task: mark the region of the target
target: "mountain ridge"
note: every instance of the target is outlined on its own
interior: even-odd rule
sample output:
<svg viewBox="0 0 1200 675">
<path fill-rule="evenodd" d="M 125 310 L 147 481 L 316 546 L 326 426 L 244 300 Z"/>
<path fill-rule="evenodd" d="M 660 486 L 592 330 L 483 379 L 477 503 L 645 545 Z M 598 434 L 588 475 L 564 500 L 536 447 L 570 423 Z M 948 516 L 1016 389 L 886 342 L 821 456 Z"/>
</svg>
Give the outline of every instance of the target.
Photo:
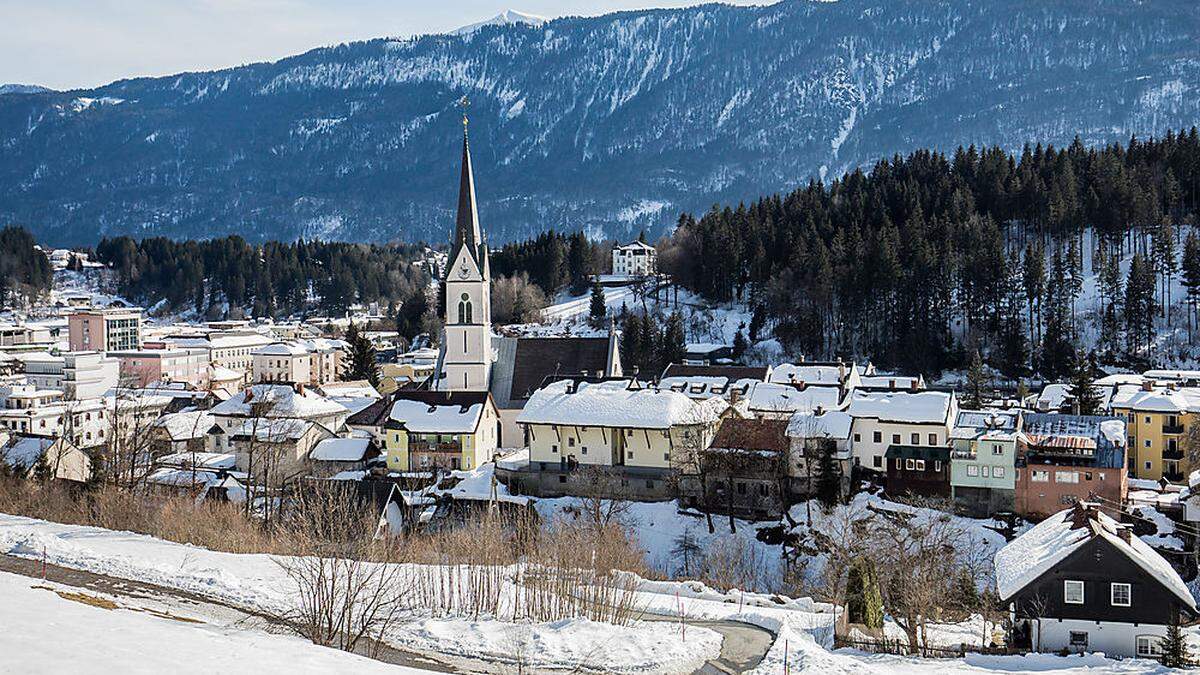
<svg viewBox="0 0 1200 675">
<path fill-rule="evenodd" d="M 822 3 L 793 0 L 764 7 L 705 6 L 626 11 L 599 17 L 565 17 L 540 25 L 487 25 L 467 34 L 388 38 L 321 48 L 272 62 L 214 71 L 125 80 L 91 90 L 0 97 L 0 220 L 24 224 L 52 244 L 88 243 L 109 234 L 188 236 L 238 233 L 251 239 L 445 240 L 452 225 L 461 96 L 470 98 L 471 136 L 484 227 L 498 243 L 554 228 L 622 238 L 668 229 L 680 212 L 780 192 L 924 146 L 947 151 L 971 142 L 1019 149 L 1026 142 L 1100 144 L 1192 125 L 1200 118 L 1200 63 L 1189 46 L 1200 31 L 1200 9 L 1179 0 L 1143 5 L 1128 0 L 1072 1 L 1047 6 L 1028 0 L 940 2 L 861 0 Z"/>
</svg>

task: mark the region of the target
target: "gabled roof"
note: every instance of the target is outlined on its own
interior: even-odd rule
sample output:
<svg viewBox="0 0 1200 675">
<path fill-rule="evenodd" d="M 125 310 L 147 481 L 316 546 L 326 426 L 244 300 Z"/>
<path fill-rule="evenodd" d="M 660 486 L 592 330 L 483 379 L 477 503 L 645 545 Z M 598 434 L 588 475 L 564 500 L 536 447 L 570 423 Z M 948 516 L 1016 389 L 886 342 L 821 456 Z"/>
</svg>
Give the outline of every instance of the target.
<svg viewBox="0 0 1200 675">
<path fill-rule="evenodd" d="M 721 423 L 710 447 L 720 449 L 733 449 L 753 451 L 765 450 L 769 451 L 786 452 L 789 448 L 789 442 L 785 433 L 788 425 L 788 420 L 726 417 Z"/>
<path fill-rule="evenodd" d="M 671 363 L 662 374 L 662 378 L 668 378 L 723 377 L 730 381 L 745 380 L 766 381 L 770 370 L 767 366 L 706 365 L 691 365 Z"/>
<path fill-rule="evenodd" d="M 322 440 L 314 446 L 310 453 L 310 459 L 317 461 L 344 462 L 352 462 L 363 461 L 378 453 L 371 453 L 371 443 L 369 439 L 359 438 L 340 438 L 336 437 Z"/>
<path fill-rule="evenodd" d="M 884 421 L 907 423 L 942 423 L 947 421 L 953 400 L 952 395 L 944 392 L 923 391 L 914 393 L 908 392 L 886 392 L 878 393 L 856 392 L 851 396 L 847 411 L 854 418 L 874 418 Z"/>
<path fill-rule="evenodd" d="M 219 416 L 225 415 L 240 416 L 264 414 L 270 417 L 312 417 L 347 413 L 347 408 L 321 396 L 310 389 L 279 384 L 257 384 L 242 391 L 211 409 L 212 414 Z M 264 412 L 254 411 L 258 402 L 263 403 Z"/>
<path fill-rule="evenodd" d="M 1119 533 L 1118 523 L 1091 504 L 1081 502 L 1052 516 L 1022 534 L 996 553 L 994 559 L 997 589 L 1003 601 L 1009 600 L 1084 545 L 1096 538 L 1101 538 L 1144 570 L 1191 609 L 1195 611 L 1196 603 L 1187 587 L 1172 566 L 1147 544 L 1131 533 L 1127 544 Z"/>
<path fill-rule="evenodd" d="M 666 430 L 673 426 L 714 423 L 729 405 L 718 397 L 702 402 L 695 402 L 678 392 L 637 385 L 628 380 L 613 380 L 602 382 L 559 381 L 540 389 L 533 395 L 517 418 L 519 424 L 552 424 Z"/>
<path fill-rule="evenodd" d="M 489 400 L 489 392 L 464 392 L 413 390 L 400 390 L 394 396 L 386 425 L 390 428 L 399 427 L 414 433 L 464 434 L 475 432 L 478 427 L 485 407 Z"/>
<path fill-rule="evenodd" d="M 522 337 L 524 338 L 502 338 L 499 353 L 503 356 L 510 354 L 505 347 L 512 347 L 511 363 L 504 359 L 497 362 L 493 376 L 493 394 L 498 404 L 506 408 L 508 403 L 526 401 L 536 390 L 557 379 L 580 376 L 585 370 L 591 376 L 608 373 L 609 341 L 608 337 Z M 504 388 L 507 383 L 507 391 L 495 391 Z"/>
</svg>

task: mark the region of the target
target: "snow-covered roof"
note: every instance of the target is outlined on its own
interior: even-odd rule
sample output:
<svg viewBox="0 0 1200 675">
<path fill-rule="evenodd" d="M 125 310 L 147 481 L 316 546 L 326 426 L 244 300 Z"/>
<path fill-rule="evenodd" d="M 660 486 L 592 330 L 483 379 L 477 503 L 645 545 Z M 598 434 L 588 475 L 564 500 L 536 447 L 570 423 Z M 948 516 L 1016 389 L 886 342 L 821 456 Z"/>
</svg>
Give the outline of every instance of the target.
<svg viewBox="0 0 1200 675">
<path fill-rule="evenodd" d="M 1054 515 L 1022 534 L 996 553 L 994 559 L 998 592 L 1003 600 L 1009 599 L 1095 537 L 1102 537 L 1167 588 L 1189 607 L 1195 609 L 1196 603 L 1187 587 L 1172 566 L 1147 544 L 1135 535 L 1130 534 L 1130 542 L 1126 543 L 1118 532 L 1118 522 L 1098 510 L 1091 516 L 1080 517 L 1079 512 L 1088 508 L 1087 503 L 1081 503 Z"/>
<path fill-rule="evenodd" d="M 215 422 L 215 417 L 206 411 L 193 411 L 174 413 L 165 415 L 154 422 L 155 427 L 163 428 L 171 441 L 182 441 L 204 437 Z"/>
<path fill-rule="evenodd" d="M 923 386 L 924 382 L 922 376 L 894 375 L 874 375 L 870 376 L 861 376 L 859 386 L 864 388 L 892 390 L 910 389 Z"/>
<path fill-rule="evenodd" d="M 1140 386 L 1127 385 L 1119 387 L 1109 403 L 1112 407 L 1146 412 L 1179 413 L 1200 411 L 1200 388 L 1182 387 L 1175 389 L 1160 386 L 1152 387 L 1149 392 Z"/>
<path fill-rule="evenodd" d="M 812 364 L 781 364 L 773 367 L 769 378 L 769 382 L 782 383 L 798 383 L 802 382 L 808 385 L 839 385 L 842 380 L 842 369 L 848 374 L 852 366 L 844 366 L 840 369 L 838 365 Z"/>
<path fill-rule="evenodd" d="M 838 440 L 849 440 L 853 421 L 853 417 L 844 411 L 832 410 L 819 415 L 809 412 L 803 412 L 793 415 L 789 422 L 787 433 L 788 438 L 826 438 Z"/>
<path fill-rule="evenodd" d="M 168 467 L 185 468 L 196 467 L 211 470 L 230 470 L 236 466 L 236 456 L 231 453 L 189 452 L 181 452 L 163 456 L 155 460 L 157 464 Z"/>
<path fill-rule="evenodd" d="M 294 386 L 278 384 L 258 384 L 248 388 L 212 408 L 211 412 L 215 415 L 247 416 L 253 414 L 259 414 L 271 417 L 300 417 L 307 418 L 348 413 L 347 409 L 340 404 L 321 396 L 310 389 L 302 388 L 300 392 Z M 257 402 L 267 402 L 260 410 L 252 410 Z"/>
<path fill-rule="evenodd" d="M 693 399 L 701 400 L 716 396 L 729 396 L 735 391 L 744 396 L 749 395 L 751 388 L 761 381 L 750 378 L 741 378 L 732 380 L 728 377 L 708 375 L 699 375 L 695 376 L 671 376 L 660 379 L 659 388 L 682 393 Z"/>
<path fill-rule="evenodd" d="M 329 438 L 321 441 L 315 445 L 310 454 L 310 459 L 318 461 L 345 462 L 362 461 L 367 453 L 370 443 L 370 439 L 358 438 Z"/>
<path fill-rule="evenodd" d="M 210 486 L 218 482 L 217 474 L 211 471 L 201 470 L 181 469 L 166 467 L 154 470 L 147 476 L 146 481 L 151 484 L 175 487 L 205 487 Z"/>
<path fill-rule="evenodd" d="M 988 410 L 962 410 L 958 414 L 950 437 L 958 439 L 978 439 L 1011 440 L 1017 438 L 1020 415 L 1016 410 Z"/>
<path fill-rule="evenodd" d="M 33 467 L 53 443 L 54 439 L 45 437 L 25 436 L 17 436 L 10 440 L 8 444 L 0 449 L 4 463 L 14 468 L 27 471 Z"/>
<path fill-rule="evenodd" d="M 357 381 L 337 382 L 325 384 L 320 387 L 321 393 L 328 397 L 368 398 L 377 399 L 382 397 L 378 390 L 366 380 L 359 380 Z"/>
<path fill-rule="evenodd" d="M 261 417 L 242 420 L 240 424 L 232 429 L 231 436 L 253 437 L 257 440 L 270 443 L 299 440 L 315 423 L 304 419 L 286 418 L 271 418 Z"/>
<path fill-rule="evenodd" d="M 942 423 L 947 421 L 951 409 L 953 398 L 949 393 L 932 391 L 912 392 L 885 392 L 873 393 L 856 391 L 851 397 L 846 411 L 854 418 L 874 418 L 884 421 L 908 423 Z"/>
<path fill-rule="evenodd" d="M 802 390 L 790 385 L 771 382 L 758 382 L 753 385 L 747 397 L 749 401 L 749 409 L 758 412 L 766 412 L 791 413 L 816 410 L 818 407 L 827 410 L 835 409 L 840 403 L 840 391 L 838 387 L 822 386 L 807 386 Z"/>
<path fill-rule="evenodd" d="M 715 422 L 719 414 L 716 404 L 696 403 L 682 393 L 651 387 L 631 386 L 628 380 L 615 380 L 595 383 L 564 380 L 549 385 L 535 392 L 517 418 L 518 423 L 552 424 L 654 429 L 667 429 L 673 426 Z"/>
<path fill-rule="evenodd" d="M 478 426 L 484 407 L 482 403 L 473 403 L 465 406 L 456 404 L 441 405 L 415 400 L 399 399 L 393 404 L 390 416 L 390 420 L 404 425 L 406 430 L 415 433 L 467 434 L 475 431 Z"/>
<path fill-rule="evenodd" d="M 210 380 L 217 381 L 241 380 L 245 377 L 245 373 L 218 365 L 210 365 L 208 372 Z"/>
<path fill-rule="evenodd" d="M 254 352 L 255 355 L 272 356 L 287 356 L 292 357 L 303 356 L 307 356 L 309 352 L 306 348 L 298 344 L 290 342 L 276 342 L 263 347 Z"/>
</svg>

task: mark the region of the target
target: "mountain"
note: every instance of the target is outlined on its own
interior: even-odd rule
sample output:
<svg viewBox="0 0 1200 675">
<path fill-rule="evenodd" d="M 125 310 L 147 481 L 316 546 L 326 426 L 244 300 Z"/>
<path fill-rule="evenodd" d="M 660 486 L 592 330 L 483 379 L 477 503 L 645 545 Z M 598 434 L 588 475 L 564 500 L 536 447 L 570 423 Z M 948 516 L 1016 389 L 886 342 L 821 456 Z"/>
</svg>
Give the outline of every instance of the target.
<svg viewBox="0 0 1200 675">
<path fill-rule="evenodd" d="M 7 84 L 0 84 L 0 95 L 9 94 L 27 94 L 52 92 L 54 90 L 38 85 L 34 85 L 13 83 Z"/>
<path fill-rule="evenodd" d="M 766 7 L 704 6 L 482 27 L 468 34 L 377 40 L 320 49 L 282 60 L 211 72 L 119 81 L 93 90 L 0 97 L 0 220 L 25 224 L 50 244 L 85 243 L 116 233 L 189 237 L 240 234 L 250 239 L 316 237 L 362 240 L 445 240 L 452 226 L 462 126 L 459 98 L 470 98 L 470 134 L 483 224 L 494 244 L 556 227 L 627 238 L 646 226 L 654 234 L 673 224 L 679 212 L 787 189 L 917 148 L 983 143 L 1019 150 L 1025 142 L 1102 144 L 1195 124 L 1200 118 L 1200 5 L 1190 0 L 945 0 L 789 0 Z"/>
<path fill-rule="evenodd" d="M 519 25 L 541 26 L 549 20 L 546 18 L 509 9 L 486 21 L 471 24 L 453 31 L 453 35 L 466 35 L 472 33 L 485 26 L 496 26 Z"/>
</svg>

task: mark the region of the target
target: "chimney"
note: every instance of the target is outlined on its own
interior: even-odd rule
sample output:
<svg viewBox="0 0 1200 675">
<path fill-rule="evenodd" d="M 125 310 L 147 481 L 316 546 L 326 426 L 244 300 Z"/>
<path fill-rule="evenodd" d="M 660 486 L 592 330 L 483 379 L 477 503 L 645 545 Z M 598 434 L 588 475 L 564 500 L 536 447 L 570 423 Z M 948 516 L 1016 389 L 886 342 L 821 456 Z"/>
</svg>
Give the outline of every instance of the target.
<svg viewBox="0 0 1200 675">
<path fill-rule="evenodd" d="M 568 394 L 573 394 L 577 392 L 579 383 L 577 379 L 571 379 L 568 384 L 567 391 Z"/>
<path fill-rule="evenodd" d="M 1100 509 L 1098 504 L 1094 502 L 1085 502 L 1084 507 L 1087 517 L 1091 520 L 1099 520 Z"/>
<path fill-rule="evenodd" d="M 245 391 L 245 395 L 244 402 L 248 404 L 253 400 L 254 396 L 254 392 L 253 388 L 247 388 Z"/>
<path fill-rule="evenodd" d="M 1152 391 L 1153 387 L 1153 382 L 1150 380 L 1144 380 L 1142 383 L 1142 390 L 1146 392 Z"/>
<path fill-rule="evenodd" d="M 844 381 L 847 375 L 847 370 L 845 365 L 839 357 L 838 364 L 838 371 L 839 381 Z"/>
<path fill-rule="evenodd" d="M 788 374 L 788 376 L 789 382 L 794 383 L 796 380 L 796 376 L 794 372 L 792 372 Z"/>
<path fill-rule="evenodd" d="M 820 416 L 824 414 L 824 408 L 822 405 L 818 405 L 815 409 L 815 416 Z"/>
<path fill-rule="evenodd" d="M 740 398 L 740 392 L 736 387 L 731 387 L 730 392 L 730 404 L 735 405 L 739 402 Z"/>
<path fill-rule="evenodd" d="M 909 391 L 912 393 L 918 393 L 918 382 L 915 377 L 910 380 L 909 387 Z"/>
<path fill-rule="evenodd" d="M 894 379 L 889 379 L 889 389 L 894 390 L 897 388 L 896 380 L 893 378 Z"/>
<path fill-rule="evenodd" d="M 1128 545 L 1132 545 L 1132 529 L 1130 525 L 1126 524 L 1118 524 L 1117 529 L 1117 534 L 1124 543 Z"/>
</svg>

